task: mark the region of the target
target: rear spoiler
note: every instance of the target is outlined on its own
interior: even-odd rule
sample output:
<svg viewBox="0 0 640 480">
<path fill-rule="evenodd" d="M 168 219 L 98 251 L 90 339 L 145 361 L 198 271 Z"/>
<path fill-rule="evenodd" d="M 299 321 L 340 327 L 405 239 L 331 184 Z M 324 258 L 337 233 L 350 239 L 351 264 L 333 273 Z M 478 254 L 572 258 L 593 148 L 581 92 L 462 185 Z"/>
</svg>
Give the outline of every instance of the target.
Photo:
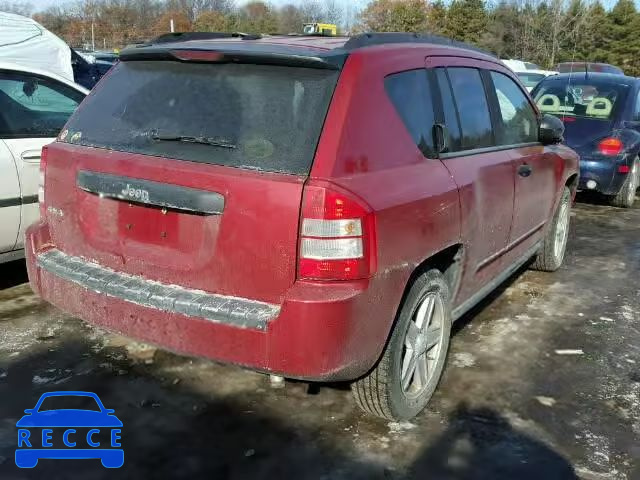
<svg viewBox="0 0 640 480">
<path fill-rule="evenodd" d="M 344 64 L 347 55 L 343 52 L 334 52 L 318 55 L 294 48 L 274 48 L 270 50 L 259 48 L 242 48 L 234 43 L 213 45 L 208 49 L 192 48 L 185 48 L 185 45 L 167 44 L 161 46 L 153 45 L 142 45 L 127 49 L 121 52 L 119 57 L 120 61 L 137 61 L 164 60 L 184 62 L 213 63 L 233 63 L 258 64 L 336 70 L 340 70 Z"/>
</svg>

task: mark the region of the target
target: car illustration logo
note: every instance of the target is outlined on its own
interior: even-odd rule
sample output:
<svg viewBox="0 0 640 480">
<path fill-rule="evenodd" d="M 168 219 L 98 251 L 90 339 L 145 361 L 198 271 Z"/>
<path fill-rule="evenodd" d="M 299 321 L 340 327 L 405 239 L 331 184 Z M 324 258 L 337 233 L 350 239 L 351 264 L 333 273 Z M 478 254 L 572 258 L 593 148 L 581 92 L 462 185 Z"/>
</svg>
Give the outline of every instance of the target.
<svg viewBox="0 0 640 480">
<path fill-rule="evenodd" d="M 124 462 L 124 452 L 121 446 L 121 434 L 122 422 L 113 414 L 114 410 L 105 408 L 98 396 L 93 392 L 71 391 L 48 392 L 41 396 L 34 408 L 25 410 L 26 415 L 17 422 L 18 434 L 18 446 L 15 452 L 15 464 L 21 468 L 34 468 L 40 459 L 100 459 L 103 466 L 107 468 L 120 468 Z"/>
</svg>

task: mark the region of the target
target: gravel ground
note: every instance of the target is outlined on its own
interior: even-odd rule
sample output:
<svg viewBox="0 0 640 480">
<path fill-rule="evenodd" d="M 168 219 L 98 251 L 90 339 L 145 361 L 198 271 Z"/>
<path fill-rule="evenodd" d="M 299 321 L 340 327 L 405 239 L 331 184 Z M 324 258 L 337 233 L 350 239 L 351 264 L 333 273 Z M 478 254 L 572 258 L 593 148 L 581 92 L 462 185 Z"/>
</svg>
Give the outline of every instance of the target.
<svg viewBox="0 0 640 480">
<path fill-rule="evenodd" d="M 288 382 L 284 389 L 272 390 L 263 375 L 198 359 L 183 358 L 91 327 L 38 300 L 29 289 L 23 263 L 0 265 L 0 479 L 202 478 L 223 479 L 391 479 L 395 478 L 446 479 L 640 479 L 640 284 L 640 209 L 624 210 L 583 202 L 574 211 L 568 256 L 564 267 L 554 274 L 522 271 L 456 325 L 448 368 L 430 407 L 413 422 L 389 423 L 363 414 L 353 404 L 348 387 Z M 93 390 L 123 422 L 124 467 L 108 471 L 96 460 L 42 460 L 34 470 L 18 470 L 13 458 L 17 440 L 16 423 L 25 408 L 32 408 L 42 392 L 56 390 Z"/>
</svg>

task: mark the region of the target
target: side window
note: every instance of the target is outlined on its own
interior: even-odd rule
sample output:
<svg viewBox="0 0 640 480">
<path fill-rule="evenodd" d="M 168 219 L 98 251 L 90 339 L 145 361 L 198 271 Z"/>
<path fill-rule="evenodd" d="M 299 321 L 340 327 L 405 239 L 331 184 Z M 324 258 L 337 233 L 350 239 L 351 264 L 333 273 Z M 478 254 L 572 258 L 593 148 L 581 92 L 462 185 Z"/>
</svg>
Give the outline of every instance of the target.
<svg viewBox="0 0 640 480">
<path fill-rule="evenodd" d="M 385 78 L 385 88 L 388 95 L 414 141 L 425 156 L 431 158 L 435 158 L 433 134 L 434 116 L 432 99 L 425 69 L 419 69 L 391 75 Z"/>
<path fill-rule="evenodd" d="M 462 149 L 464 150 L 488 147 L 494 146 L 493 132 L 489 110 L 484 88 L 479 70 L 472 68 L 455 68 L 447 68 L 460 121 L 462 133 Z"/>
<path fill-rule="evenodd" d="M 449 80 L 445 68 L 436 68 L 436 76 L 441 94 L 443 107 L 444 119 L 448 134 L 448 152 L 454 152 L 462 149 L 461 134 L 457 111 L 454 103 Z"/>
<path fill-rule="evenodd" d="M 85 95 L 57 81 L 22 73 L 12 73 L 0 72 L 0 138 L 55 137 L 59 132 Z"/>
<path fill-rule="evenodd" d="M 510 145 L 534 142 L 538 142 L 538 123 L 536 114 L 525 95 L 515 82 L 505 75 L 497 72 L 491 72 L 491 76 L 494 86 L 502 119 L 503 125 L 502 131 L 497 142 L 502 145 Z"/>
</svg>

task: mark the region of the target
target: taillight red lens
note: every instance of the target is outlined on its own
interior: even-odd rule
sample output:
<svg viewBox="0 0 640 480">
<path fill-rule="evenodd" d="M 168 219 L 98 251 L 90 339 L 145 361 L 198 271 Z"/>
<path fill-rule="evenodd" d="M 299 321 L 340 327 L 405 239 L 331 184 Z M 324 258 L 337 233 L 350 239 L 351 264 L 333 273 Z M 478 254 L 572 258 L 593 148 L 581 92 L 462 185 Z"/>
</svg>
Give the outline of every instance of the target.
<svg viewBox="0 0 640 480">
<path fill-rule="evenodd" d="M 311 181 L 305 186 L 303 200 L 299 252 L 298 276 L 302 279 L 327 280 L 351 280 L 368 278 L 375 272 L 377 255 L 375 241 L 375 217 L 370 207 L 363 201 L 347 191 L 326 182 L 317 182 Z"/>
<path fill-rule="evenodd" d="M 183 61 L 208 62 L 218 62 L 224 59 L 224 55 L 222 53 L 214 51 L 194 50 L 171 50 L 170 53 L 176 58 Z"/>
<path fill-rule="evenodd" d="M 609 156 L 617 155 L 621 153 L 624 147 L 622 142 L 620 139 L 611 137 L 602 140 L 598 145 L 598 150 L 601 154 Z"/>
<path fill-rule="evenodd" d="M 48 151 L 48 147 L 44 146 L 42 149 L 41 154 L 39 169 L 38 194 L 38 198 L 40 213 L 40 217 L 44 219 L 45 209 L 45 185 L 46 167 Z"/>
</svg>

